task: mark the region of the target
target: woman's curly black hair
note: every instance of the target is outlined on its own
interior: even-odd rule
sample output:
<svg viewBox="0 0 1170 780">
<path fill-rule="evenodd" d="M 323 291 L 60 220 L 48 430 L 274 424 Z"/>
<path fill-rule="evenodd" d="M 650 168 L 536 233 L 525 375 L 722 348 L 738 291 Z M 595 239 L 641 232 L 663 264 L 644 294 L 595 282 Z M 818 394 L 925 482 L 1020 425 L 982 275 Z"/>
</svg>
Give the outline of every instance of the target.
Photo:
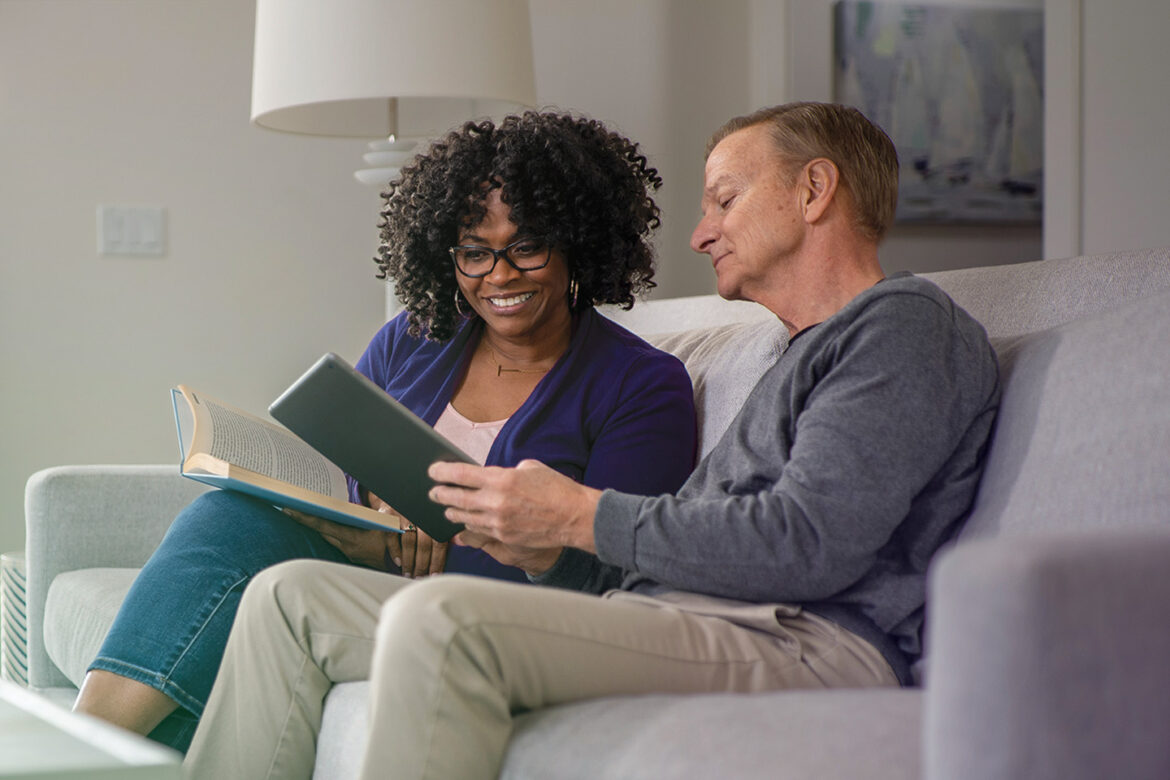
<svg viewBox="0 0 1170 780">
<path fill-rule="evenodd" d="M 441 341 L 451 338 L 461 317 L 456 308 L 457 276 L 447 249 L 457 243 L 461 228 L 479 223 L 486 213 L 485 200 L 490 189 L 500 189 L 502 202 L 511 208 L 510 219 L 526 234 L 544 238 L 563 253 L 577 286 L 576 309 L 607 302 L 631 308 L 637 294 L 652 288 L 654 251 L 649 236 L 660 224 L 659 209 L 650 195 L 663 181 L 633 141 L 607 129 L 601 122 L 568 114 L 532 111 L 504 118 L 497 127 L 492 121 L 469 122 L 434 142 L 390 183 L 379 223 L 378 277 L 394 279 L 398 296 L 408 313 L 411 334 Z"/>
</svg>

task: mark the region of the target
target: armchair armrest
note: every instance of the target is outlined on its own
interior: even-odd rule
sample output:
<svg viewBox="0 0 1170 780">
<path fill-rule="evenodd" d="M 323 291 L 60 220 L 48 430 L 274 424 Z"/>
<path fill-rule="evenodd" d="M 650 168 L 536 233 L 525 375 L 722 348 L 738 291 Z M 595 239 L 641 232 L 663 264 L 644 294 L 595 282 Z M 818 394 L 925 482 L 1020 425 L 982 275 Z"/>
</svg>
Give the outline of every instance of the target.
<svg viewBox="0 0 1170 780">
<path fill-rule="evenodd" d="M 27 482 L 25 496 L 29 684 L 35 688 L 71 685 L 45 653 L 43 635 L 44 608 L 49 586 L 56 576 L 65 571 L 97 567 L 141 567 L 156 548 L 176 514 L 207 487 L 181 477 L 175 465 L 102 465 L 54 467 L 34 473 Z"/>
<path fill-rule="evenodd" d="M 1116 528 L 1106 531 L 1069 532 L 964 543 L 942 555 L 931 573 L 928 606 L 928 661 L 924 710 L 924 762 L 927 779 L 1024 778 L 1031 780 L 1085 780 L 1103 777 L 1149 778 L 1170 776 L 1170 750 L 1165 731 L 1170 719 L 1170 621 L 1166 620 L 1170 594 L 1170 528 Z"/>
</svg>

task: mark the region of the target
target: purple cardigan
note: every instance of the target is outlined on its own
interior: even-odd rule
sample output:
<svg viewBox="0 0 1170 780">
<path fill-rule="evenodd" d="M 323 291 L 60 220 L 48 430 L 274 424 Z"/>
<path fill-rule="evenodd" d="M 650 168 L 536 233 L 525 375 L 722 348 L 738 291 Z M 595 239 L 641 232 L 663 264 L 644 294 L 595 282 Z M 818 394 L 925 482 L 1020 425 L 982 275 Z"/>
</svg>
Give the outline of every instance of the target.
<svg viewBox="0 0 1170 780">
<path fill-rule="evenodd" d="M 486 465 L 512 466 L 527 458 L 538 460 L 586 485 L 649 496 L 675 492 L 692 472 L 697 450 L 697 426 L 690 379 L 681 362 L 590 309 L 575 315 L 569 348 L 502 428 L 489 453 Z M 377 333 L 355 367 L 433 426 L 453 396 L 484 327 L 479 319 L 463 323 L 450 341 L 440 343 L 408 336 L 406 314 L 399 314 Z M 621 570 L 598 562 L 594 556 L 579 550 L 567 550 L 552 570 L 541 577 L 560 586 L 597 592 L 620 583 Z M 476 549 L 451 546 L 446 570 L 525 582 L 529 581 L 523 571 L 501 564 Z M 361 502 L 358 487 L 350 482 L 351 501 Z"/>
</svg>

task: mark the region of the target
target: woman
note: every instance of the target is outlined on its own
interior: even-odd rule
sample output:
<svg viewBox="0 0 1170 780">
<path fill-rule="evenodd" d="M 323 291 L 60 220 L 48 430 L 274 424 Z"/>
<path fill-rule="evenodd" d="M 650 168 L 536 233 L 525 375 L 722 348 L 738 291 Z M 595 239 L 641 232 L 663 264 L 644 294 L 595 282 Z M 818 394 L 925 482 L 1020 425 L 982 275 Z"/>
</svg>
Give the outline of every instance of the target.
<svg viewBox="0 0 1170 780">
<path fill-rule="evenodd" d="M 500 123 L 469 123 L 436 142 L 389 186 L 380 224 L 379 277 L 393 279 L 405 310 L 377 334 L 356 366 L 473 457 L 488 465 L 513 465 L 532 457 L 591 486 L 649 494 L 675 491 L 693 468 L 696 437 L 692 390 L 683 365 L 597 314 L 595 303 L 634 304 L 634 294 L 653 285 L 651 233 L 660 223 L 651 194 L 662 182 L 633 143 L 593 120 L 562 114 L 529 112 Z M 296 521 L 260 501 L 222 490 L 199 498 L 179 515 L 131 589 L 81 689 L 75 708 L 185 750 L 214 681 L 241 594 L 255 573 L 282 560 L 313 558 L 364 565 L 413 578 L 444 571 L 596 589 L 597 582 L 617 582 L 620 574 L 580 550 L 549 551 L 517 568 L 502 565 L 479 550 L 436 543 L 401 517 L 391 518 L 405 533 L 362 531 L 294 513 Z M 386 502 L 351 483 L 351 499 L 393 514 Z"/>
</svg>

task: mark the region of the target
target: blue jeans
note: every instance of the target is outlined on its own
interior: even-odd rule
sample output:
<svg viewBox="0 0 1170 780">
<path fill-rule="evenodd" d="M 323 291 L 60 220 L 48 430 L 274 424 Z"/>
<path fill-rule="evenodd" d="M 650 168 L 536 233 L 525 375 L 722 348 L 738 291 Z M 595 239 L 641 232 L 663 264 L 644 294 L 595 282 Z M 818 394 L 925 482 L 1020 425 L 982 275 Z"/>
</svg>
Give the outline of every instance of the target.
<svg viewBox="0 0 1170 780">
<path fill-rule="evenodd" d="M 91 668 L 108 671 L 158 689 L 180 705 L 148 736 L 184 752 L 190 742 L 216 676 L 244 587 L 259 571 L 281 562 L 302 557 L 350 564 L 349 560 L 315 531 L 306 528 L 263 501 L 230 491 L 213 491 L 199 497 L 179 514 L 130 590 Z M 446 570 L 523 582 L 528 582 L 522 571 L 502 565 L 475 549 L 451 546 Z"/>
</svg>

